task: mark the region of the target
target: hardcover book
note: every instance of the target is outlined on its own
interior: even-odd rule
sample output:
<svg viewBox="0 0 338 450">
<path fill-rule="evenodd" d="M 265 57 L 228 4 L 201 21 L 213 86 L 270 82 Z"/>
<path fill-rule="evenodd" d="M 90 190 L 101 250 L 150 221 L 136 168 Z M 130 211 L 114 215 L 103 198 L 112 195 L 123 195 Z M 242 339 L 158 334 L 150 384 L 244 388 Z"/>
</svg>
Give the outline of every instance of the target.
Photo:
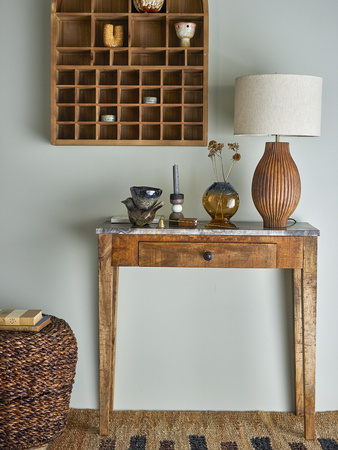
<svg viewBox="0 0 338 450">
<path fill-rule="evenodd" d="M 36 332 L 42 330 L 45 326 L 49 324 L 51 320 L 51 316 L 43 316 L 43 317 L 37 324 L 33 325 L 6 325 L 0 324 L 0 331 L 27 331 L 32 332 L 30 331 Z"/>
<path fill-rule="evenodd" d="M 28 309 L 0 309 L 0 325 L 34 325 L 42 319 L 42 311 L 34 309 L 26 310 Z"/>
</svg>

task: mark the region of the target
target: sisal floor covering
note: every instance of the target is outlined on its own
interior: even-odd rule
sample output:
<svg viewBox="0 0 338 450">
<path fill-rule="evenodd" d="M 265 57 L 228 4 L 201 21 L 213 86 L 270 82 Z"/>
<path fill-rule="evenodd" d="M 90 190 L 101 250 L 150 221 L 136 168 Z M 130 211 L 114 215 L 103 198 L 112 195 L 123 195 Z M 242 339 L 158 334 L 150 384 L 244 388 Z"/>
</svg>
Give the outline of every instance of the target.
<svg viewBox="0 0 338 450">
<path fill-rule="evenodd" d="M 306 441 L 303 436 L 303 419 L 290 413 L 258 412 L 158 411 L 114 411 L 111 416 L 109 436 L 98 436 L 99 415 L 97 410 L 81 410 L 71 409 L 66 430 L 60 437 L 43 448 L 50 450 L 175 450 L 338 450 L 338 411 L 328 412 L 320 412 L 316 414 L 316 429 L 317 439 L 313 441 Z"/>
</svg>

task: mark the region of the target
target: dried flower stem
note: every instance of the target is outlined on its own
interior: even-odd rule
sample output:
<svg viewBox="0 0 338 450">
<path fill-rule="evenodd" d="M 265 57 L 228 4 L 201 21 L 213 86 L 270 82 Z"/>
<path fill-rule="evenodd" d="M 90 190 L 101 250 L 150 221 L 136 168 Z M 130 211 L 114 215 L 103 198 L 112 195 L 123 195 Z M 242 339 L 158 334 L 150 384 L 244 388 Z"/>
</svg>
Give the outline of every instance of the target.
<svg viewBox="0 0 338 450">
<path fill-rule="evenodd" d="M 242 156 L 238 152 L 239 147 L 238 143 L 228 144 L 229 149 L 235 152 L 232 158 L 230 167 L 226 176 L 224 171 L 222 151 L 224 144 L 222 143 L 217 143 L 215 140 L 210 141 L 208 146 L 209 154 L 208 156 L 211 157 L 214 170 L 216 177 L 218 183 L 219 181 L 219 177 L 217 168 L 217 164 L 216 155 L 220 159 L 221 169 L 222 175 L 224 182 L 227 182 L 233 167 L 234 163 L 240 160 Z"/>
<path fill-rule="evenodd" d="M 217 165 L 215 155 L 213 155 L 212 158 L 213 166 L 217 181 L 218 182 L 219 182 L 219 178 L 217 169 Z"/>
<path fill-rule="evenodd" d="M 228 172 L 226 177 L 224 179 L 225 182 L 227 182 L 230 175 L 232 169 L 235 162 L 235 161 L 233 158 Z"/>
<path fill-rule="evenodd" d="M 222 154 L 220 151 L 221 166 L 223 179 L 226 183 L 227 180 L 225 178 L 224 172 L 223 159 Z"/>
</svg>

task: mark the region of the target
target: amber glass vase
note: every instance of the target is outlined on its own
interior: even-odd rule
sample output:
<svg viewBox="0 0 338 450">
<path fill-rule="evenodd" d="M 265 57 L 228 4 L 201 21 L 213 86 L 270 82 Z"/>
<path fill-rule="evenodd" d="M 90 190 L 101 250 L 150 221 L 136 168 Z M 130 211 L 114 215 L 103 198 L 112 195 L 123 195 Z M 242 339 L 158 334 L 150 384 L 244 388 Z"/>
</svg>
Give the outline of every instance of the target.
<svg viewBox="0 0 338 450">
<path fill-rule="evenodd" d="M 230 218 L 235 214 L 239 206 L 239 195 L 229 182 L 215 182 L 204 192 L 202 202 L 205 209 L 212 219 L 211 221 L 207 222 L 206 227 L 211 228 L 238 228 L 230 222 Z"/>
</svg>

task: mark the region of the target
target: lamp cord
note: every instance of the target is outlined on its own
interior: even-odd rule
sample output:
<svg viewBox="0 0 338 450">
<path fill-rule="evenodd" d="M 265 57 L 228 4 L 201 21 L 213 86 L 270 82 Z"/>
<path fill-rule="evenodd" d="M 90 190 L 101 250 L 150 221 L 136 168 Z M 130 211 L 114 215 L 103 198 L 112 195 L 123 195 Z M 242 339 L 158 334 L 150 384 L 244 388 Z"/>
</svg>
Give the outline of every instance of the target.
<svg viewBox="0 0 338 450">
<path fill-rule="evenodd" d="M 292 221 L 292 222 L 289 226 L 288 224 L 286 228 L 288 228 L 295 225 L 297 222 L 295 219 L 291 218 L 289 218 L 288 221 Z"/>
</svg>

